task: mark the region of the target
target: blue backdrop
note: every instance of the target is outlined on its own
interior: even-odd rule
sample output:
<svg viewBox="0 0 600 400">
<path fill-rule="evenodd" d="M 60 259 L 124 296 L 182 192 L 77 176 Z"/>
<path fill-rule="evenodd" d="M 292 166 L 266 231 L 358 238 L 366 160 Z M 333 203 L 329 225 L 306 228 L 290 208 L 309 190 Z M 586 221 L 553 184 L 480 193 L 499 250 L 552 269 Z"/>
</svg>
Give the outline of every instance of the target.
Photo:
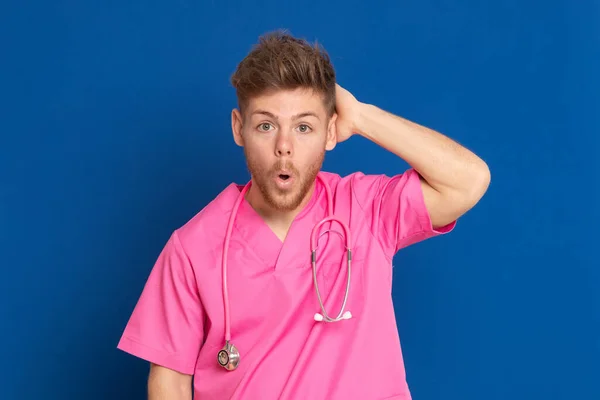
<svg viewBox="0 0 600 400">
<path fill-rule="evenodd" d="M 455 233 L 410 247 L 396 257 L 394 296 L 410 384 L 415 400 L 600 399 L 600 276 L 596 240 L 600 220 L 598 191 L 600 110 L 600 5 L 591 1 L 402 1 L 363 2 L 181 1 L 70 1 L 5 3 L 0 14 L 0 229 L 0 324 L 0 375 L 2 399 L 144 399 L 147 364 L 116 350 L 116 344 L 154 261 L 171 232 L 190 218 L 230 182 L 248 180 L 242 151 L 232 141 L 229 117 L 236 98 L 227 79 L 261 33 L 278 27 L 322 43 L 330 52 L 342 84 L 361 99 L 445 133 L 475 151 L 491 165 L 492 183 L 482 202 L 460 221 Z M 355 137 L 328 155 L 325 168 L 337 172 L 398 173 L 407 165 L 371 143 Z"/>
</svg>

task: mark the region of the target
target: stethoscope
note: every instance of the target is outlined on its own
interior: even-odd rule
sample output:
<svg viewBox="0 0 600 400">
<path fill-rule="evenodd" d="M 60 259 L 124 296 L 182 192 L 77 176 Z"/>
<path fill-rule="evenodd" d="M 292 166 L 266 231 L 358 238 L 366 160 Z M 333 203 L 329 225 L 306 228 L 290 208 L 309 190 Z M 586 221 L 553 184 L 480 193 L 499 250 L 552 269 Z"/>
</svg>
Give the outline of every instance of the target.
<svg viewBox="0 0 600 400">
<path fill-rule="evenodd" d="M 351 235 L 348 226 L 342 221 L 334 216 L 333 212 L 332 197 L 330 188 L 320 175 L 318 175 L 319 180 L 321 181 L 326 191 L 328 212 L 327 216 L 313 227 L 310 238 L 311 258 L 314 285 L 322 313 L 315 313 L 314 317 L 314 321 L 335 322 L 352 318 L 350 311 L 344 311 L 347 301 L 349 292 L 352 254 L 351 247 Z M 318 285 L 316 268 L 317 256 L 316 251 L 318 246 L 317 243 L 318 238 L 331 230 L 325 231 L 319 235 L 317 235 L 323 224 L 328 222 L 336 222 L 341 225 L 344 231 L 344 235 L 337 231 L 331 231 L 340 235 L 345 242 L 345 246 L 347 254 L 347 279 L 344 298 L 341 308 L 336 318 L 330 317 L 324 306 Z M 218 353 L 218 363 L 227 370 L 231 371 L 236 369 L 240 360 L 240 354 L 237 348 L 231 343 L 230 316 L 229 301 L 227 283 L 227 263 L 229 244 L 235 219 L 240 205 L 247 191 L 251 185 L 251 180 L 242 189 L 235 203 L 230 216 L 225 236 L 222 260 L 222 286 L 224 304 L 225 324 L 225 345 Z"/>
</svg>

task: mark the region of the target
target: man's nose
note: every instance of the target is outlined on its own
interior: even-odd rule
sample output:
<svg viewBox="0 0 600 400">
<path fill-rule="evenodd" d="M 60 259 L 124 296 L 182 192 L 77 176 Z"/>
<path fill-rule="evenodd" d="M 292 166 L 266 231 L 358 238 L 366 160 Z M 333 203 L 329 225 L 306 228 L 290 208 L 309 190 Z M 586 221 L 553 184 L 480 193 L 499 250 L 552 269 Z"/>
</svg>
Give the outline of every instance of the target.
<svg viewBox="0 0 600 400">
<path fill-rule="evenodd" d="M 276 156 L 280 157 L 285 156 L 291 156 L 293 152 L 293 147 L 292 138 L 287 134 L 283 133 L 278 135 L 277 141 L 275 149 Z"/>
</svg>

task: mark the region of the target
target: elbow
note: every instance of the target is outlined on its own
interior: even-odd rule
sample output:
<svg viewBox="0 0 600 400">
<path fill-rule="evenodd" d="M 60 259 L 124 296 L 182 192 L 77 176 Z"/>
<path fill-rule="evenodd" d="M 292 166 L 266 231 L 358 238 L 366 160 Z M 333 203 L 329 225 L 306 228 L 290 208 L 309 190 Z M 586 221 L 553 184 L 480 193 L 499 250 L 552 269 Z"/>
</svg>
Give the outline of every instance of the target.
<svg viewBox="0 0 600 400">
<path fill-rule="evenodd" d="M 491 180 L 491 172 L 488 165 L 481 160 L 480 163 L 474 168 L 466 191 L 465 192 L 465 200 L 471 207 L 478 203 L 488 190 Z"/>
</svg>

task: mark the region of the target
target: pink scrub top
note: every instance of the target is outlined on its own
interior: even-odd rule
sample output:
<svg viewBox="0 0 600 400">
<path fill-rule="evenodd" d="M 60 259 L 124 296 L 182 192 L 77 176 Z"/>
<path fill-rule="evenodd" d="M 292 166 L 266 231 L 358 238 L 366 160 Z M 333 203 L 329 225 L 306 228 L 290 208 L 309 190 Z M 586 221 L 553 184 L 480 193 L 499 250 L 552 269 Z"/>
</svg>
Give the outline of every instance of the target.
<svg viewBox="0 0 600 400">
<path fill-rule="evenodd" d="M 232 183 L 186 224 L 173 232 L 152 270 L 118 345 L 119 349 L 145 360 L 193 376 L 193 390 L 196 399 L 272 399 L 349 400 L 410 399 L 392 300 L 392 260 L 398 249 L 452 230 L 457 221 L 435 231 L 425 206 L 418 174 L 411 168 L 404 173 L 393 177 L 355 173 L 344 177 L 326 172 L 320 173 L 331 188 L 335 215 L 347 223 L 352 233 L 353 254 L 350 291 L 346 309 L 352 313 L 352 318 L 334 323 L 316 322 L 313 317 L 320 309 L 313 283 L 309 243 L 311 228 L 327 214 L 326 193 L 318 179 L 312 199 L 294 221 L 284 242 L 280 241 L 249 204 L 243 201 L 239 208 L 230 243 L 228 273 L 232 342 L 240 352 L 240 363 L 235 371 L 227 371 L 217 363 L 217 353 L 224 345 L 224 314 L 221 261 L 224 238 L 230 213 L 242 186 Z M 328 314 L 337 317 L 344 294 L 347 276 L 343 240 L 333 233 L 320 238 L 317 254 L 318 282 Z"/>
</svg>

